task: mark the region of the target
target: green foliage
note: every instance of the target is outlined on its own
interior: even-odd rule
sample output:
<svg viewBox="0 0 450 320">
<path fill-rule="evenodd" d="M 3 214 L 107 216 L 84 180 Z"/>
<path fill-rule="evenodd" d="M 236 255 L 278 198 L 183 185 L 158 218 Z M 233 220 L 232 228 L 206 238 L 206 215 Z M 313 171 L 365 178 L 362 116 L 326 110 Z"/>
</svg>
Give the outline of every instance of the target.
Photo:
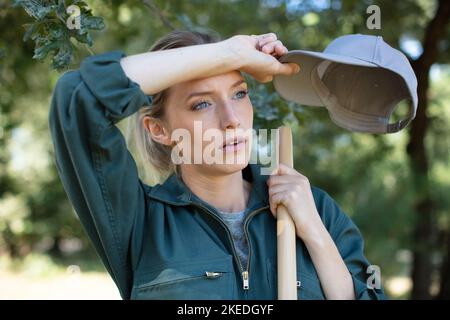
<svg viewBox="0 0 450 320">
<path fill-rule="evenodd" d="M 16 0 L 16 6 L 22 6 L 25 10 L 35 21 L 26 25 L 26 32 L 23 38 L 24 41 L 31 40 L 35 41 L 35 49 L 33 58 L 42 61 L 46 59 L 49 54 L 52 58 L 52 67 L 58 70 L 66 69 L 73 59 L 74 51 L 76 47 L 70 39 L 74 39 L 79 43 L 86 44 L 91 47 L 93 42 L 90 30 L 102 30 L 105 26 L 104 22 L 102 17 L 93 16 L 92 12 L 84 1 L 75 0 L 68 3 L 64 0 Z M 79 25 L 75 24 L 79 18 Z"/>
<path fill-rule="evenodd" d="M 98 53 L 121 48 L 128 54 L 145 52 L 157 38 L 176 28 L 217 30 L 224 39 L 235 34 L 254 34 L 275 32 L 288 49 L 323 50 L 332 39 L 346 33 L 380 34 L 391 45 L 398 48 L 402 37 L 406 35 L 421 42 L 426 24 L 433 15 L 436 1 L 413 0 L 397 1 L 379 0 L 317 1 L 286 1 L 282 0 L 188 1 L 166 0 L 142 1 L 50 1 L 14 1 L 19 8 L 11 9 L 0 6 L 0 79 L 2 87 L 0 98 L 0 250 L 15 248 L 19 255 L 32 251 L 46 238 L 57 239 L 80 238 L 84 244 L 83 251 L 90 247 L 83 231 L 72 210 L 56 173 L 46 118 L 51 93 L 58 75 L 52 68 L 63 69 L 70 65 L 77 66 L 87 52 L 75 56 L 76 50 L 92 47 Z M 380 266 L 384 279 L 394 276 L 408 276 L 411 260 L 406 253 L 412 250 L 412 232 L 415 226 L 414 204 L 417 199 L 413 175 L 409 168 L 406 150 L 409 128 L 394 135 L 376 135 L 352 133 L 334 125 L 325 108 L 313 108 L 288 102 L 275 93 L 272 84 L 260 84 L 247 76 L 251 101 L 254 107 L 254 128 L 275 128 L 287 122 L 293 130 L 296 169 L 308 177 L 311 183 L 327 191 L 357 224 L 364 236 L 366 253 L 370 261 Z M 426 148 L 430 161 L 430 186 L 438 214 L 439 230 L 445 230 L 450 224 L 449 198 L 450 184 L 450 118 L 449 69 L 441 64 L 442 76 L 431 81 L 429 115 L 432 120 L 426 140 Z M 369 4 L 379 4 L 382 14 L 382 29 L 373 31 L 365 27 L 366 9 Z M 69 30 L 66 23 L 69 15 L 66 10 L 72 3 L 81 7 L 81 29 Z M 443 39 L 440 45 L 443 49 L 440 63 L 449 63 L 450 39 Z M 11 169 L 21 160 L 17 153 L 33 160 L 30 165 L 18 170 Z M 26 145 L 19 144 L 17 132 L 29 131 Z M 51 66 L 34 62 L 52 57 Z M 29 21 L 31 15 L 33 20 L 24 32 L 22 25 Z M 43 151 L 33 151 L 33 145 L 40 145 Z M 43 161 L 43 166 L 35 166 L 39 159 Z M 94 16 L 88 6 L 102 17 Z M 443 253 L 436 252 L 439 259 Z M 145 4 L 154 3 L 154 8 Z"/>
<path fill-rule="evenodd" d="M 248 86 L 250 88 L 249 93 L 252 104 L 254 108 L 254 129 L 264 128 L 268 129 L 272 128 L 276 128 L 284 124 L 298 125 L 299 121 L 299 117 L 303 110 L 302 106 L 295 103 L 284 100 L 271 88 L 264 84 L 259 83 L 245 74 Z"/>
</svg>

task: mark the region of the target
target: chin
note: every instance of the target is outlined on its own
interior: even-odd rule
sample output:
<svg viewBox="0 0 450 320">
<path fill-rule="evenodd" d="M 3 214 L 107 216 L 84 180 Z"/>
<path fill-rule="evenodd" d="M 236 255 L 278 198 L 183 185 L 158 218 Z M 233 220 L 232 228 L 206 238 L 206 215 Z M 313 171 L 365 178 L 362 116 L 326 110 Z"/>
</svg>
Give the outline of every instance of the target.
<svg viewBox="0 0 450 320">
<path fill-rule="evenodd" d="M 218 164 L 204 165 L 204 170 L 214 175 L 226 175 L 233 174 L 239 171 L 241 171 L 248 165 L 248 161 L 244 162 L 246 163 L 232 164 Z"/>
<path fill-rule="evenodd" d="M 217 171 L 221 171 L 222 172 L 231 174 L 232 173 L 243 170 L 248 164 L 248 162 L 241 164 L 229 164 L 215 165 L 215 166 L 217 169 Z"/>
</svg>

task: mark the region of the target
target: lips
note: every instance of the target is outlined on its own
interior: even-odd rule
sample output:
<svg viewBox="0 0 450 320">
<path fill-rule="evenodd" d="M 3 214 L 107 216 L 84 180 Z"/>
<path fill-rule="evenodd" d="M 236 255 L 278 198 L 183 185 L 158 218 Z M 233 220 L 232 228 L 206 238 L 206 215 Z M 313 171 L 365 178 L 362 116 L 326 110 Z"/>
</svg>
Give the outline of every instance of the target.
<svg viewBox="0 0 450 320">
<path fill-rule="evenodd" d="M 223 145 L 222 149 L 224 153 L 234 152 L 238 152 L 245 149 L 247 139 L 245 137 L 241 136 L 242 137 L 237 137 L 230 139 L 226 140 L 226 141 Z"/>
<path fill-rule="evenodd" d="M 225 148 L 227 146 L 231 146 L 236 145 L 242 142 L 244 142 L 246 141 L 245 137 L 233 137 L 235 138 L 231 138 L 225 141 L 222 147 L 223 148 Z"/>
</svg>

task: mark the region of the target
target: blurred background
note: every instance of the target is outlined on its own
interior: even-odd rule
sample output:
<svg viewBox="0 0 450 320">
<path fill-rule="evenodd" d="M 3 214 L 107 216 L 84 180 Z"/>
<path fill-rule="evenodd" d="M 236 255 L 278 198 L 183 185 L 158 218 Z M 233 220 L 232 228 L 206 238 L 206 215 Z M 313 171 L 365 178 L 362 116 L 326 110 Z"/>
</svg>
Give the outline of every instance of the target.
<svg viewBox="0 0 450 320">
<path fill-rule="evenodd" d="M 330 41 L 341 35 L 355 33 L 381 35 L 388 44 L 404 52 L 410 61 L 418 78 L 419 105 L 416 117 L 408 127 L 399 133 L 384 135 L 353 133 L 338 127 L 331 121 L 325 108 L 311 108 L 283 101 L 274 91 L 272 83 L 262 85 L 249 79 L 251 99 L 255 108 L 255 128 L 275 128 L 287 121 L 292 124 L 294 136 L 295 168 L 310 179 L 310 183 L 327 191 L 356 223 L 364 236 L 366 255 L 371 263 L 379 266 L 387 295 L 392 299 L 450 299 L 450 40 L 450 1 L 414 0 L 393 1 L 333 0 L 304 1 L 300 0 L 200 0 L 182 1 L 168 0 L 94 1 L 46 0 L 16 1 L 0 0 L 0 299 L 120 299 L 118 291 L 93 249 L 66 196 L 56 171 L 47 118 L 52 91 L 58 78 L 64 70 L 76 68 L 85 56 L 120 49 L 131 55 L 147 51 L 156 39 L 173 29 L 216 30 L 224 39 L 237 34 L 256 34 L 275 32 L 289 50 L 300 49 L 322 51 Z M 81 29 L 69 29 L 65 23 L 69 17 L 66 10 L 73 3 L 81 9 Z M 377 5 L 380 13 L 380 29 L 372 29 L 375 10 L 367 12 L 369 5 Z M 405 113 L 409 105 L 404 101 L 395 112 L 394 119 Z M 125 135 L 126 124 L 123 120 L 118 125 Z"/>
</svg>

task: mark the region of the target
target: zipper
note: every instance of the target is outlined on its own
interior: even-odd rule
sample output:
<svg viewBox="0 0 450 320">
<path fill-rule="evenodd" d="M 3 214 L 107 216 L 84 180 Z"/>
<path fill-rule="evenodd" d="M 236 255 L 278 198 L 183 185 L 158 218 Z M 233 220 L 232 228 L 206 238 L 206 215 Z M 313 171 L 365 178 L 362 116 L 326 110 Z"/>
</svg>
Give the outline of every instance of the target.
<svg viewBox="0 0 450 320">
<path fill-rule="evenodd" d="M 174 283 L 178 283 L 188 281 L 194 280 L 202 278 L 205 278 L 209 280 L 211 279 L 215 279 L 221 277 L 223 274 L 223 272 L 216 272 L 206 271 L 205 274 L 197 276 L 193 276 L 174 280 L 171 280 L 159 283 L 153 284 L 144 284 L 137 287 L 135 288 L 138 290 L 145 290 L 150 287 L 165 285 Z"/>
<path fill-rule="evenodd" d="M 150 284 L 144 284 L 137 287 L 136 286 L 136 290 L 143 291 L 145 291 L 149 289 L 149 288 L 162 286 L 170 284 L 177 283 L 185 282 L 202 278 L 208 278 L 208 276 L 204 275 L 200 275 L 202 276 L 193 276 L 179 279 L 166 281 L 160 283 Z"/>
<path fill-rule="evenodd" d="M 246 271 L 243 271 L 242 275 L 243 279 L 243 289 L 248 291 L 249 287 L 249 271 L 251 255 L 251 247 L 250 240 L 248 236 L 248 226 L 250 221 L 255 215 L 261 211 L 266 209 L 270 207 L 269 206 L 265 206 L 253 211 L 249 214 L 248 215 L 244 221 L 244 234 L 249 248 L 249 252 L 247 262 Z"/>
<path fill-rule="evenodd" d="M 246 269 L 243 268 L 242 262 L 237 253 L 233 239 L 230 231 L 228 227 L 216 214 L 206 207 L 194 202 L 190 203 L 202 209 L 206 212 L 211 215 L 222 224 L 222 226 L 226 229 L 228 237 L 232 245 L 233 255 L 238 263 L 240 270 L 242 278 L 243 284 L 243 290 L 249 290 L 249 271 L 251 252 L 251 247 L 248 235 L 248 225 L 251 218 L 261 211 L 270 207 L 268 206 L 262 207 L 253 211 L 248 215 L 244 221 L 244 233 L 249 249 L 249 254 Z"/>
</svg>

